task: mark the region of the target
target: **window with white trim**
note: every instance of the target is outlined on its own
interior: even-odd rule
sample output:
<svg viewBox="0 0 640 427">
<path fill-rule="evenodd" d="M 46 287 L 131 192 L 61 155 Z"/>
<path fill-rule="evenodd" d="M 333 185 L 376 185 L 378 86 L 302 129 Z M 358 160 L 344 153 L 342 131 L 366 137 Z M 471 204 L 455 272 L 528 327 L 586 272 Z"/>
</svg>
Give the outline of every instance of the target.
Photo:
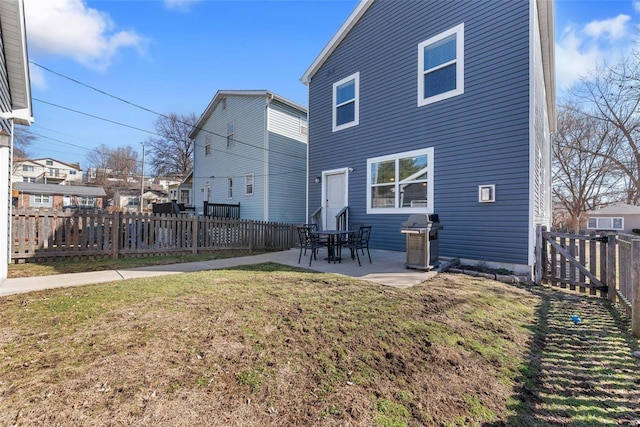
<svg viewBox="0 0 640 427">
<path fill-rule="evenodd" d="M 191 193 L 189 189 L 180 189 L 180 203 L 187 205 L 190 205 L 190 193 Z"/>
<path fill-rule="evenodd" d="M 245 174 L 245 195 L 253 195 L 254 193 L 254 174 L 252 173 L 248 173 L 250 174 Z"/>
<path fill-rule="evenodd" d="M 34 166 L 32 165 L 22 165 L 22 168 L 23 172 L 34 172 Z"/>
<path fill-rule="evenodd" d="M 304 119 L 300 119 L 300 134 L 304 135 L 308 135 L 308 121 Z"/>
<path fill-rule="evenodd" d="M 32 206 L 51 207 L 52 205 L 52 199 L 50 195 L 44 194 L 33 194 L 32 197 Z"/>
<path fill-rule="evenodd" d="M 464 93 L 464 23 L 418 44 L 418 107 L 459 95 Z"/>
<path fill-rule="evenodd" d="M 587 228 L 597 230 L 624 230 L 624 218 L 620 217 L 593 217 L 589 218 Z"/>
<path fill-rule="evenodd" d="M 96 198 L 91 196 L 82 196 L 78 197 L 78 205 L 84 207 L 95 207 L 96 205 Z"/>
<path fill-rule="evenodd" d="M 333 124 L 332 128 L 334 132 L 354 126 L 359 125 L 359 80 L 360 72 L 355 73 L 333 84 L 333 108 L 332 116 Z"/>
<path fill-rule="evenodd" d="M 433 197 L 434 193 L 433 182 L 433 148 L 411 151 L 373 158 L 367 160 L 367 213 L 371 214 L 380 213 L 433 213 Z"/>
<path fill-rule="evenodd" d="M 51 166 L 53 165 L 53 161 L 51 160 L 46 160 L 45 162 L 46 166 Z"/>
<path fill-rule="evenodd" d="M 228 199 L 232 199 L 233 197 L 233 177 L 229 176 L 227 179 L 227 197 Z"/>
<path fill-rule="evenodd" d="M 205 137 L 205 147 L 204 145 L 205 156 L 209 156 L 211 154 L 212 136 L 213 135 L 207 134 Z"/>
<path fill-rule="evenodd" d="M 227 135 L 226 139 L 227 143 L 227 148 L 232 148 L 235 144 L 234 136 L 235 130 L 235 122 L 233 121 L 227 124 Z"/>
</svg>

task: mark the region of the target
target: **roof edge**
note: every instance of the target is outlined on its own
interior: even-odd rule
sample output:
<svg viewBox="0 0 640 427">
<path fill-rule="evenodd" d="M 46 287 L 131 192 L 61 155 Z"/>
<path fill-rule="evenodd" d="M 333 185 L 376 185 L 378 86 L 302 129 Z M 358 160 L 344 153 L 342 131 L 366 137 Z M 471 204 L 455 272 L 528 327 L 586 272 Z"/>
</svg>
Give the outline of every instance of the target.
<svg viewBox="0 0 640 427">
<path fill-rule="evenodd" d="M 372 4 L 373 4 L 374 0 L 361 0 L 360 2 L 332 38 L 323 49 L 300 79 L 303 84 L 308 85 L 315 74 L 346 36 Z"/>
</svg>

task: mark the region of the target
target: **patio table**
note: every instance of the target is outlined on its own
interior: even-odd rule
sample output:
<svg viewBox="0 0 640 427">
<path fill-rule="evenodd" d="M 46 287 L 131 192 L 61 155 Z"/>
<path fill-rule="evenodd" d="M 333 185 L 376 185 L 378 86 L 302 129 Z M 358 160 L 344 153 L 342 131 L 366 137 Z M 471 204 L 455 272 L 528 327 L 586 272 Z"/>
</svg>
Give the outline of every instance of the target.
<svg viewBox="0 0 640 427">
<path fill-rule="evenodd" d="M 350 230 L 321 230 L 319 231 L 315 231 L 314 233 L 322 237 L 326 237 L 327 239 L 328 257 L 324 259 L 329 262 L 333 261 L 335 263 L 336 261 L 341 263 L 341 248 L 343 240 L 342 236 L 348 236 L 356 231 Z"/>
</svg>

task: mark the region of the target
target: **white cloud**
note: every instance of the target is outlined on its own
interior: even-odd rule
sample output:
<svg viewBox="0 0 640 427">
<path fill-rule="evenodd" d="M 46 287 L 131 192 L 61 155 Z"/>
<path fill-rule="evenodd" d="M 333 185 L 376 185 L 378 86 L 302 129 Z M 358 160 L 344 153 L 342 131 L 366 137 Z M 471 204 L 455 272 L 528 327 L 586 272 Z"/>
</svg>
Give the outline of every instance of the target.
<svg viewBox="0 0 640 427">
<path fill-rule="evenodd" d="M 189 10 L 190 6 L 202 0 L 164 0 L 164 4 L 167 9 L 174 10 L 180 10 L 184 11 Z"/>
<path fill-rule="evenodd" d="M 83 0 L 25 0 L 25 10 L 28 42 L 30 52 L 59 56 L 68 57 L 86 66 L 100 70 L 108 68 L 117 52 L 124 48 L 132 48 L 142 52 L 144 41 L 135 31 L 116 31 L 115 26 L 109 15 L 87 6 Z"/>
<path fill-rule="evenodd" d="M 637 12 L 640 12 L 640 0 L 634 0 L 633 3 L 634 10 Z"/>
<path fill-rule="evenodd" d="M 595 38 L 606 37 L 613 39 L 620 39 L 628 36 L 628 29 L 627 24 L 631 18 L 627 15 L 618 15 L 617 17 L 609 19 L 597 21 L 593 21 L 587 24 L 584 29 L 585 34 Z"/>
<path fill-rule="evenodd" d="M 45 77 L 42 69 L 35 66 L 29 65 L 29 73 L 30 83 L 32 87 L 36 87 L 40 89 L 45 89 L 47 86 Z"/>
<path fill-rule="evenodd" d="M 586 76 L 596 68 L 596 66 L 604 62 L 615 63 L 624 55 L 628 55 L 633 47 L 633 38 L 629 34 L 630 17 L 626 15 L 619 15 L 614 18 L 597 21 L 592 21 L 581 27 L 572 24 L 567 26 L 556 39 L 555 49 L 556 65 L 556 84 L 559 91 L 563 91 L 569 88 L 578 81 L 581 77 Z"/>
</svg>

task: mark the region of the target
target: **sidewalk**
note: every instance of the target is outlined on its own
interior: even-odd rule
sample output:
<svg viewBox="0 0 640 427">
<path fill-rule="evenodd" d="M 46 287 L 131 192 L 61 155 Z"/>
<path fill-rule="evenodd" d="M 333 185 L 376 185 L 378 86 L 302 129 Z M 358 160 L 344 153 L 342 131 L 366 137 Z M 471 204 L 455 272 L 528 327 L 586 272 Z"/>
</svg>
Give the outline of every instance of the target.
<svg viewBox="0 0 640 427">
<path fill-rule="evenodd" d="M 362 267 L 357 262 L 348 258 L 337 264 L 329 263 L 318 258 L 309 268 L 309 257 L 304 255 L 298 265 L 299 248 L 290 250 L 245 257 L 167 265 L 140 267 L 136 268 L 45 276 L 7 279 L 0 285 L 0 296 L 9 295 L 39 290 L 93 284 L 137 278 L 200 271 L 221 269 L 268 262 L 311 269 L 319 272 L 334 273 L 357 278 L 388 286 L 404 288 L 416 285 L 436 275 L 436 271 L 427 272 L 418 270 L 407 269 L 404 265 L 406 253 L 380 250 L 371 250 L 372 264 L 366 256 L 361 258 Z"/>
</svg>

